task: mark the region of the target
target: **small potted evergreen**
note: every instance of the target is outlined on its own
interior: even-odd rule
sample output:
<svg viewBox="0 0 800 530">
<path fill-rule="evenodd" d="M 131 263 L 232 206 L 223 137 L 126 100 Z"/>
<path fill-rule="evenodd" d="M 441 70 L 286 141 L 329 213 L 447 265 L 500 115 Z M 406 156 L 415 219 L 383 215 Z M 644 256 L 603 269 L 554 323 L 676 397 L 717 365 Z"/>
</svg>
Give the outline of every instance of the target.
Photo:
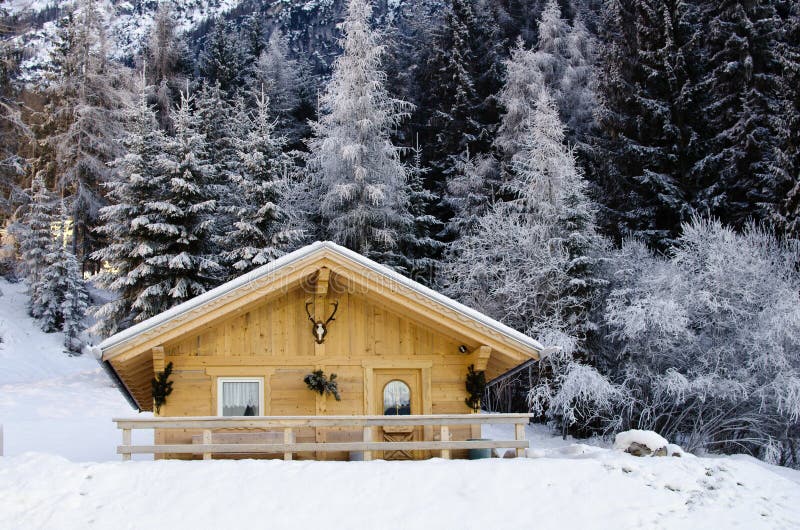
<svg viewBox="0 0 800 530">
<path fill-rule="evenodd" d="M 466 377 L 465 385 L 468 396 L 465 400 L 466 405 L 472 409 L 473 413 L 477 414 L 480 410 L 481 402 L 482 397 L 486 388 L 485 371 L 476 371 L 474 365 L 469 365 Z M 469 449 L 469 460 L 491 458 L 491 449 L 485 449 Z M 468 439 L 468 441 L 482 441 L 487 439 L 479 438 L 477 439 Z"/>
</svg>

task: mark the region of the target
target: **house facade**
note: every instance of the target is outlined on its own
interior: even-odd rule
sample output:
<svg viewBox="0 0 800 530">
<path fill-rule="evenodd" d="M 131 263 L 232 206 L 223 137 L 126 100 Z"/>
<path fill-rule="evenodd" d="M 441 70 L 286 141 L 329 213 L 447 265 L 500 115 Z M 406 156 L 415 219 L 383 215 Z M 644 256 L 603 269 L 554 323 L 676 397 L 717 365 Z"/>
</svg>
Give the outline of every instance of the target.
<svg viewBox="0 0 800 530">
<path fill-rule="evenodd" d="M 543 347 L 534 340 L 358 254 L 331 242 L 317 242 L 294 252 L 174 308 L 115 335 L 101 343 L 102 359 L 114 371 L 140 410 L 153 411 L 152 378 L 172 362 L 173 390 L 157 413 L 159 417 L 419 415 L 469 413 L 465 380 L 470 365 L 492 379 L 537 356 Z M 360 431 L 310 429 L 296 434 L 298 440 L 325 442 L 360 439 Z M 303 378 L 320 369 L 328 379 L 334 373 L 340 399 L 310 390 Z M 378 434 L 388 440 L 436 440 L 434 430 L 422 426 L 393 432 L 387 428 Z M 196 432 L 156 431 L 156 443 L 187 443 Z M 452 440 L 466 439 L 477 434 L 467 426 L 452 430 Z M 347 458 L 332 452 L 329 458 Z"/>
</svg>

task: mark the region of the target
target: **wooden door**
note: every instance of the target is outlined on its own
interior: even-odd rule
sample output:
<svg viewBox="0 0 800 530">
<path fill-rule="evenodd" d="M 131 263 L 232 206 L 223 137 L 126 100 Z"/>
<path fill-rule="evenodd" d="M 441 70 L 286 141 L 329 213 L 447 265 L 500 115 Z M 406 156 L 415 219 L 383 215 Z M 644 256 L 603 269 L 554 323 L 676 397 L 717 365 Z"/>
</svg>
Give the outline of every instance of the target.
<svg viewBox="0 0 800 530">
<path fill-rule="evenodd" d="M 384 415 L 415 415 L 422 414 L 423 408 L 421 386 L 421 374 L 419 369 L 376 369 L 374 375 L 375 386 L 374 392 L 376 407 L 375 414 Z M 378 430 L 379 440 L 388 442 L 395 441 L 414 441 L 423 440 L 422 427 L 387 426 Z M 375 457 L 389 460 L 418 459 L 422 457 L 420 451 L 384 451 L 382 455 L 379 451 Z"/>
</svg>

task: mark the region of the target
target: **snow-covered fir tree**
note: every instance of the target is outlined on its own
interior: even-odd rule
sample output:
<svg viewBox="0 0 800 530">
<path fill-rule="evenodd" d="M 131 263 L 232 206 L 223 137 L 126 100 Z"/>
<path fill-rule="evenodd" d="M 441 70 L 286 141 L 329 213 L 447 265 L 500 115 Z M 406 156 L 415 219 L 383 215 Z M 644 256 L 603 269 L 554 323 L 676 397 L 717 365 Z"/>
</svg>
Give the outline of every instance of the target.
<svg viewBox="0 0 800 530">
<path fill-rule="evenodd" d="M 163 241 L 177 230 L 168 222 L 167 211 L 160 203 L 168 183 L 160 158 L 166 148 L 167 139 L 156 120 L 155 111 L 148 104 L 146 80 L 142 77 L 139 96 L 135 104 L 127 108 L 125 121 L 127 134 L 121 140 L 126 154 L 114 162 L 114 175 L 107 185 L 107 194 L 111 203 L 100 210 L 101 225 L 97 229 L 110 243 L 94 253 L 93 258 L 108 264 L 95 278 L 97 284 L 114 292 L 118 297 L 98 309 L 98 319 L 95 331 L 103 335 L 112 334 L 154 314 L 158 310 L 140 298 L 149 288 L 160 281 L 162 272 L 149 261 L 163 249 Z"/>
<path fill-rule="evenodd" d="M 232 95 L 242 87 L 245 80 L 245 55 L 239 39 L 239 33 L 232 21 L 227 21 L 218 18 L 214 23 L 213 28 L 207 36 L 205 45 L 199 59 L 199 68 L 201 76 L 212 85 L 218 83 L 222 90 L 228 95 Z"/>
<path fill-rule="evenodd" d="M 777 118 L 784 112 L 782 87 L 784 71 L 779 57 L 782 22 L 777 12 L 778 2 L 731 1 L 720 4 L 713 2 L 703 4 L 700 15 L 704 30 L 702 34 L 702 72 L 697 88 L 701 96 L 703 154 L 692 168 L 692 178 L 700 184 L 695 206 L 696 211 L 715 216 L 736 227 L 743 227 L 749 219 L 764 220 L 769 219 L 791 184 L 777 181 L 780 174 L 774 170 L 780 166 L 781 139 L 790 134 L 783 130 L 788 122 Z"/>
<path fill-rule="evenodd" d="M 422 74 L 426 84 L 420 97 L 420 106 L 427 114 L 423 131 L 423 144 L 428 152 L 425 157 L 435 180 L 442 182 L 453 171 L 455 159 L 467 157 L 466 153 L 482 154 L 487 151 L 485 143 L 490 133 L 490 125 L 482 121 L 479 110 L 486 96 L 478 92 L 477 81 L 479 65 L 473 45 L 480 37 L 477 19 L 472 2 L 461 0 L 453 0 L 445 9 L 442 24 L 437 28 L 429 58 Z"/>
<path fill-rule="evenodd" d="M 534 112 L 525 121 L 525 141 L 513 160 L 516 179 L 510 185 L 517 198 L 495 203 L 488 212 L 477 219 L 475 228 L 451 248 L 451 262 L 445 267 L 449 293 L 465 303 L 545 341 L 573 351 L 586 354 L 585 340 L 594 326 L 588 318 L 598 288 L 602 283 L 596 267 L 605 247 L 605 241 L 595 230 L 593 205 L 586 195 L 586 184 L 571 152 L 564 144 L 564 130 L 554 100 L 543 90 L 538 96 Z"/>
<path fill-rule="evenodd" d="M 782 33 L 778 50 L 778 55 L 783 71 L 782 96 L 784 109 L 779 119 L 782 123 L 779 128 L 782 132 L 780 155 L 778 161 L 779 165 L 775 168 L 780 184 L 778 188 L 778 197 L 785 193 L 785 198 L 775 214 L 776 222 L 781 231 L 791 237 L 800 239 L 800 48 L 794 44 L 800 41 L 800 4 L 793 2 L 783 16 Z"/>
<path fill-rule="evenodd" d="M 392 265 L 398 262 L 397 247 L 411 226 L 407 206 L 407 167 L 401 162 L 399 150 L 391 141 L 390 134 L 409 109 L 409 105 L 390 96 L 385 86 L 385 74 L 380 67 L 385 48 L 379 31 L 370 27 L 371 5 L 365 0 L 350 0 L 345 21 L 341 24 L 343 53 L 334 63 L 332 76 L 321 99 L 321 115 L 319 121 L 312 124 L 313 138 L 308 142 L 309 152 L 307 166 L 311 176 L 309 209 L 319 221 L 320 236 L 346 246 L 362 254 Z"/>
<path fill-rule="evenodd" d="M 16 227 L 15 234 L 19 243 L 20 261 L 22 272 L 28 283 L 30 299 L 29 311 L 32 316 L 37 318 L 42 315 L 39 290 L 42 272 L 48 263 L 47 256 L 51 248 L 53 240 L 53 224 L 56 217 L 56 210 L 57 204 L 55 198 L 46 185 L 42 174 L 38 173 L 34 178 L 28 192 L 30 201 L 22 220 L 21 226 Z"/>
<path fill-rule="evenodd" d="M 150 317 L 204 292 L 219 281 L 219 266 L 213 256 L 212 236 L 216 206 L 216 190 L 211 186 L 205 139 L 199 131 L 199 119 L 192 107 L 194 97 L 182 92 L 180 105 L 173 111 L 175 137 L 166 137 L 156 123 L 154 114 L 143 95 L 137 107 L 132 109 L 128 135 L 124 139 L 130 153 L 117 161 L 118 177 L 111 185 L 109 194 L 115 203 L 103 209 L 102 215 L 106 224 L 101 230 L 117 241 L 97 253 L 97 258 L 108 261 L 112 267 L 101 273 L 100 284 L 120 293 L 120 298 L 102 307 L 99 312 L 98 331 L 109 333 Z"/>
<path fill-rule="evenodd" d="M 418 143 L 411 149 L 412 157 L 412 162 L 408 172 L 408 189 L 409 211 L 412 223 L 412 230 L 405 236 L 401 242 L 402 255 L 405 261 L 403 268 L 408 271 L 410 278 L 429 286 L 435 284 L 439 265 L 445 246 L 436 236 L 441 232 L 443 225 L 431 212 L 433 207 L 437 201 L 436 195 L 424 187 L 424 176 L 426 169 L 422 165 L 422 149 Z"/>
<path fill-rule="evenodd" d="M 163 171 L 165 188 L 160 191 L 163 195 L 154 198 L 153 208 L 161 214 L 163 237 L 147 261 L 148 265 L 154 267 L 160 277 L 158 282 L 147 287 L 134 304 L 134 309 L 141 311 L 142 316 L 151 316 L 203 293 L 218 282 L 219 266 L 212 254 L 213 248 L 210 237 L 213 232 L 216 202 L 211 180 L 211 170 L 208 165 L 206 141 L 200 132 L 200 121 L 192 107 L 194 97 L 187 92 L 181 94 L 181 100 L 172 117 L 175 128 L 175 136 L 167 139 L 164 153 L 160 158 L 160 164 Z"/>
<path fill-rule="evenodd" d="M 59 221 L 53 225 L 55 237 L 51 237 L 45 258 L 47 265 L 42 271 L 37 281 L 36 291 L 40 325 L 45 332 L 63 331 L 65 335 L 65 345 L 69 353 L 77 354 L 81 352 L 82 343 L 80 335 L 84 329 L 83 320 L 85 318 L 89 302 L 88 294 L 77 259 L 70 251 L 67 233 L 69 218 L 63 201 L 61 201 L 60 216 L 54 217 Z"/>
<path fill-rule="evenodd" d="M 282 151 L 286 138 L 277 135 L 268 97 L 264 94 L 256 98 L 256 108 L 252 115 L 245 115 L 245 135 L 233 139 L 238 159 L 237 169 L 231 173 L 228 191 L 230 195 L 226 212 L 233 221 L 219 236 L 219 245 L 222 250 L 220 257 L 221 263 L 226 269 L 228 278 L 233 277 L 277 258 L 299 241 L 302 234 L 292 226 L 292 220 L 286 208 L 285 200 L 293 171 L 293 160 Z"/>
<path fill-rule="evenodd" d="M 73 253 L 66 251 L 64 272 L 65 286 L 64 299 L 61 306 L 62 322 L 61 330 L 64 335 L 64 345 L 68 353 L 76 355 L 82 353 L 83 342 L 82 335 L 86 328 L 84 321 L 89 310 L 90 298 L 77 260 Z"/>
<path fill-rule="evenodd" d="M 682 223 L 692 215 L 697 187 L 690 173 L 698 143 L 697 120 L 697 87 L 691 71 L 692 64 L 698 60 L 696 45 L 698 28 L 690 23 L 695 14 L 690 3 L 647 0 L 629 2 L 617 0 L 609 3 L 605 16 L 606 46 L 602 55 L 603 76 L 600 88 L 603 104 L 600 118 L 603 136 L 598 142 L 594 183 L 605 205 L 603 220 L 606 230 L 617 239 L 634 235 L 663 250 L 677 237 Z"/>
</svg>

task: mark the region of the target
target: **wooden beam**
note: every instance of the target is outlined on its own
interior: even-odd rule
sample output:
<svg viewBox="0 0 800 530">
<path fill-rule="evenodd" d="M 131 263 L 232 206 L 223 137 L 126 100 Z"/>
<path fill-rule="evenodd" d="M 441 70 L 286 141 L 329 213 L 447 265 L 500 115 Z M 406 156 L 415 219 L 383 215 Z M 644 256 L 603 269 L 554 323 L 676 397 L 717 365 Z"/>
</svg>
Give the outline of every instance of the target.
<svg viewBox="0 0 800 530">
<path fill-rule="evenodd" d="M 292 427 L 296 428 L 321 426 L 328 427 L 377 427 L 391 425 L 397 426 L 448 425 L 492 424 L 518 424 L 524 426 L 533 415 L 526 413 L 484 415 L 478 414 L 444 414 L 391 416 L 377 415 L 355 416 L 281 416 L 259 417 L 222 417 L 218 416 L 150 418 L 117 418 L 113 420 L 119 429 L 203 429 L 207 428 L 218 429 L 243 429 L 247 428 L 262 429 Z"/>
<path fill-rule="evenodd" d="M 485 371 L 492 354 L 492 347 L 487 345 L 482 345 L 470 354 L 470 364 L 474 365 L 476 371 Z"/>
<path fill-rule="evenodd" d="M 315 287 L 315 294 L 318 296 L 323 296 L 327 295 L 329 284 L 331 270 L 326 267 L 321 267 L 318 272 Z"/>
<path fill-rule="evenodd" d="M 154 375 L 165 370 L 165 352 L 163 346 L 156 346 L 152 348 L 153 371 Z"/>
</svg>

